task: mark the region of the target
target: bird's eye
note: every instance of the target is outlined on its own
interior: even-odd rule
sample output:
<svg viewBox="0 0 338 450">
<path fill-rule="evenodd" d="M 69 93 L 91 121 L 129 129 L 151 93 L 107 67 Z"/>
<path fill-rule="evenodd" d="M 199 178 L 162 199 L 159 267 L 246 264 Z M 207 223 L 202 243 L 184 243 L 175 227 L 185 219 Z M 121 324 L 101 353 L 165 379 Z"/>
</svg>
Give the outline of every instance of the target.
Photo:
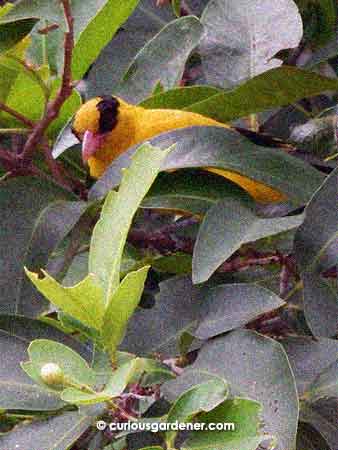
<svg viewBox="0 0 338 450">
<path fill-rule="evenodd" d="M 117 99 L 113 97 L 108 96 L 104 96 L 101 101 L 97 104 L 97 108 L 100 114 L 99 123 L 99 132 L 104 133 L 109 132 L 113 130 L 117 123 L 117 119 L 119 103 Z"/>
</svg>

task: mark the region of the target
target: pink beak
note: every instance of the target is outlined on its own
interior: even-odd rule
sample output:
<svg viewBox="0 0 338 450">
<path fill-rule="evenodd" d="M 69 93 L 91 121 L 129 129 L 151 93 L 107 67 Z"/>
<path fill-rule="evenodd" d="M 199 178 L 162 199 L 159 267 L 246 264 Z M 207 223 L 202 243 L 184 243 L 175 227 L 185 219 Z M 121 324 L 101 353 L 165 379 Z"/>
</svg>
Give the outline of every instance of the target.
<svg viewBox="0 0 338 450">
<path fill-rule="evenodd" d="M 82 159 L 85 164 L 88 160 L 90 158 L 99 150 L 103 143 L 103 142 L 105 136 L 101 134 L 97 134 L 90 132 L 92 131 L 86 130 L 88 131 L 85 131 L 82 143 Z"/>
</svg>

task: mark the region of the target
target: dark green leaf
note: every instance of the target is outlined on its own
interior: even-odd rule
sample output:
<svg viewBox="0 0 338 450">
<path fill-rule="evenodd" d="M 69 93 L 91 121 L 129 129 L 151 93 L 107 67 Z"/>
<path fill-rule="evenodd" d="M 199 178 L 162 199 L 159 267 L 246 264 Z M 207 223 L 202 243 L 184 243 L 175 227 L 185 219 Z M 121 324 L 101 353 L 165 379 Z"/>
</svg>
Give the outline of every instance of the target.
<svg viewBox="0 0 338 450">
<path fill-rule="evenodd" d="M 219 202 L 208 211 L 201 225 L 194 248 L 193 261 L 193 270 L 192 274 L 194 283 L 200 283 L 206 281 L 218 267 L 245 243 L 252 242 L 262 238 L 283 232 L 297 227 L 303 222 L 304 216 L 295 216 L 280 218 L 265 219 L 256 215 L 252 204 L 235 199 L 226 199 Z"/>
<path fill-rule="evenodd" d="M 175 88 L 167 91 L 150 97 L 142 101 L 139 105 L 148 108 L 180 109 L 187 108 L 191 105 L 205 100 L 212 96 L 222 93 L 221 89 L 210 86 L 187 86 L 189 87 Z"/>
<path fill-rule="evenodd" d="M 187 16 L 172 22 L 165 27 L 149 42 L 145 46 L 136 56 L 124 75 L 121 83 L 117 89 L 117 93 L 127 100 L 136 101 L 140 101 L 151 94 L 156 84 L 160 81 L 165 89 L 172 88 L 182 77 L 186 61 L 190 53 L 197 44 L 203 32 L 203 28 L 197 18 L 192 16 Z"/>
<path fill-rule="evenodd" d="M 304 66 L 304 68 L 311 68 L 324 62 L 338 55 L 338 30 L 337 30 L 334 36 L 325 46 L 320 48 L 313 52 L 313 53 L 309 61 L 308 60 Z"/>
<path fill-rule="evenodd" d="M 305 313 L 308 324 L 315 335 L 329 337 L 336 333 L 338 322 L 338 309 L 337 290 L 326 280 L 320 276 L 322 272 L 336 265 L 338 260 L 338 231 L 337 227 L 338 187 L 338 169 L 336 169 L 325 181 L 312 198 L 305 211 L 306 217 L 303 224 L 299 229 L 295 238 L 295 249 L 298 264 L 301 270 L 304 284 L 304 291 Z"/>
<path fill-rule="evenodd" d="M 317 47 L 324 45 L 334 36 L 337 22 L 337 12 L 335 0 L 296 0 L 303 18 L 304 28 L 304 38 L 313 45 Z"/>
<path fill-rule="evenodd" d="M 153 0 L 141 0 L 133 13 L 108 45 L 104 48 L 99 57 L 90 70 L 86 82 L 86 88 L 85 90 L 87 97 L 92 97 L 102 93 L 111 94 L 115 89 L 122 76 L 139 50 L 157 33 L 170 21 L 175 18 L 170 8 L 159 8 Z"/>
<path fill-rule="evenodd" d="M 18 21 L 25 20 L 30 18 L 41 19 L 43 18 L 53 23 L 58 23 L 64 27 L 65 27 L 65 20 L 63 14 L 62 8 L 60 4 L 51 0 L 36 0 L 33 2 L 30 0 L 19 0 L 14 6 L 7 14 L 1 17 L 0 23 L 14 23 Z"/>
<path fill-rule="evenodd" d="M 39 30 L 44 28 L 44 24 L 48 25 L 47 21 L 42 22 L 38 22 L 30 34 L 31 44 L 27 50 L 27 59 L 36 66 L 42 66 L 47 64 L 52 74 L 57 74 L 59 69 L 58 64 L 62 59 L 64 36 L 63 31 L 59 28 L 50 31 L 46 34 L 39 33 Z"/>
<path fill-rule="evenodd" d="M 181 423 L 186 423 L 199 413 L 203 411 L 210 411 L 224 401 L 228 395 L 228 388 L 226 383 L 224 380 L 215 378 L 214 380 L 204 383 L 196 385 L 181 395 L 172 406 L 169 411 L 166 419 L 168 423 L 174 423 L 177 421 Z M 177 432 L 173 431 L 167 431 L 165 437 L 168 448 L 173 448 Z"/>
<path fill-rule="evenodd" d="M 338 398 L 338 360 L 333 362 L 329 367 L 322 372 L 320 374 L 314 382 L 309 388 L 309 394 L 308 401 L 313 403 L 320 399 L 325 398 Z"/>
<path fill-rule="evenodd" d="M 251 400 L 239 398 L 235 398 L 230 400 L 227 400 L 210 412 L 202 413 L 199 417 L 199 421 L 203 423 L 221 423 L 234 424 L 235 430 L 193 432 L 189 438 L 183 443 L 182 450 L 231 450 L 235 449 L 248 450 L 256 450 L 258 445 L 264 440 L 263 433 L 260 432 L 260 421 L 261 405 L 257 402 Z"/>
<path fill-rule="evenodd" d="M 263 406 L 263 412 L 264 430 L 274 435 L 278 441 L 278 449 L 289 450 L 294 450 L 298 418 L 298 397 L 293 375 L 286 355 L 280 344 L 275 341 L 248 330 L 238 330 L 209 342 L 200 350 L 198 358 L 190 370 L 205 370 L 222 377 L 228 381 L 233 393 L 242 395 L 261 402 Z M 166 384 L 174 386 L 177 380 Z"/>
<path fill-rule="evenodd" d="M 324 176 L 309 165 L 279 150 L 256 145 L 237 132 L 219 127 L 191 127 L 162 134 L 150 140 L 152 144 L 164 149 L 176 144 L 175 148 L 170 153 L 162 165 L 162 170 L 182 168 L 201 167 L 207 166 L 227 169 L 244 175 L 283 192 L 296 204 L 307 202 L 313 193 L 322 183 Z M 135 146 L 114 161 L 97 183 L 93 186 L 89 194 L 90 198 L 100 198 L 110 189 L 119 184 L 121 177 L 121 168 L 130 166 L 130 157 L 138 146 Z"/>
<path fill-rule="evenodd" d="M 298 393 L 301 396 L 308 390 L 310 385 L 315 381 L 317 377 L 331 365 L 337 361 L 338 355 L 338 343 L 336 340 L 323 338 L 316 340 L 309 337 L 290 337 L 282 340 L 282 344 L 288 356 L 296 380 Z"/>
<path fill-rule="evenodd" d="M 337 450 L 338 434 L 338 430 L 337 425 L 338 417 L 337 398 L 328 400 L 320 400 L 313 404 L 306 403 L 301 409 L 300 420 L 309 424 L 320 433 L 329 445 L 331 450 Z"/>
<path fill-rule="evenodd" d="M 200 291 L 192 286 L 190 277 L 174 277 L 160 284 L 160 293 L 158 296 L 154 307 L 150 309 L 141 309 L 135 312 L 128 325 L 126 335 L 122 345 L 122 349 L 139 354 L 147 354 L 151 352 L 159 351 L 165 355 L 171 356 L 179 354 L 178 343 L 178 338 L 181 333 L 193 326 L 196 325 L 201 313 L 201 307 L 204 297 Z M 151 322 L 152 326 L 148 326 Z"/>
<path fill-rule="evenodd" d="M 312 426 L 302 422 L 300 422 L 298 427 L 297 438 L 297 450 L 319 450 L 317 449 L 326 450 L 332 450 L 328 445 L 326 441 Z"/>
<path fill-rule="evenodd" d="M 176 253 L 171 255 L 165 256 L 161 256 L 152 260 L 151 263 L 152 268 L 160 272 L 175 274 L 181 275 L 190 274 L 192 270 L 192 259 L 191 255 L 184 253 Z"/>
<path fill-rule="evenodd" d="M 325 181 L 313 196 L 305 210 L 305 220 L 298 230 L 295 241 L 295 246 L 298 263 L 302 271 L 320 271 L 328 269 L 338 262 L 337 246 L 338 242 L 337 217 L 336 213 L 338 205 L 338 169 L 336 169 Z"/>
<path fill-rule="evenodd" d="M 36 19 L 25 19 L 27 20 L 22 20 L 18 22 L 14 22 L 5 24 L 0 24 L 0 53 L 5 52 L 10 49 L 19 42 L 27 35 L 31 32 L 36 22 Z"/>
<path fill-rule="evenodd" d="M 192 285 L 191 278 L 187 276 L 180 277 L 176 276 L 160 283 L 160 292 L 156 297 L 155 307 L 149 309 L 136 311 L 129 323 L 125 339 L 122 345 L 124 349 L 136 353 L 147 353 L 157 351 L 170 356 L 179 354 L 179 339 L 186 331 L 198 338 L 205 339 L 244 325 L 262 314 L 270 311 L 281 306 L 283 302 L 276 295 L 264 288 L 249 284 L 227 285 L 221 285 L 214 288 L 198 288 Z M 148 323 L 152 323 L 152 327 L 145 326 Z"/>
<path fill-rule="evenodd" d="M 53 339 L 56 341 L 61 342 L 79 352 L 88 360 L 92 357 L 88 348 L 56 329 L 39 321 L 22 317 L 6 316 L 0 316 L 0 344 L 2 357 L 6 364 L 2 364 L 0 370 L 0 408 L 9 409 L 22 410 L 43 411 L 54 410 L 64 406 L 64 404 L 59 398 L 49 391 L 35 384 L 25 373 L 20 366 L 21 362 L 27 360 L 27 349 L 32 339 L 41 338 Z"/>
<path fill-rule="evenodd" d="M 271 291 L 256 285 L 255 284 L 233 284 L 217 286 L 209 291 L 205 299 L 205 308 L 203 316 L 197 328 L 193 333 L 198 339 L 208 339 L 217 335 L 245 325 L 252 320 L 261 315 L 275 309 L 281 307 L 284 303 L 280 298 Z"/>
<path fill-rule="evenodd" d="M 13 312 L 33 316 L 40 312 L 46 307 L 46 303 L 42 301 L 25 275 L 23 269 L 25 264 L 31 269 L 36 270 L 44 266 L 50 253 L 72 228 L 86 208 L 85 203 L 65 201 L 73 198 L 70 194 L 44 179 L 21 177 L 0 183 L 0 200 L 1 222 L 0 257 L 2 269 L 0 279 L 0 283 L 2 294 L 1 311 L 6 312 Z"/>
<path fill-rule="evenodd" d="M 118 29 L 127 19 L 140 0 L 109 0 L 101 1 L 94 0 L 83 2 L 83 13 L 87 15 L 89 10 L 91 16 L 91 20 L 85 27 L 81 26 L 81 32 L 75 45 L 73 57 L 73 78 L 80 79 L 85 73 L 98 56 L 100 52 L 110 41 Z M 74 14 L 80 14 L 76 8 Z M 98 9 L 98 3 L 102 6 Z M 96 14 L 92 14 L 95 10 Z"/>
<path fill-rule="evenodd" d="M 71 445 L 84 433 L 86 429 L 90 427 L 93 421 L 93 417 L 89 416 L 81 415 L 77 412 L 66 412 L 61 415 L 44 420 L 36 421 L 16 427 L 15 430 L 0 438 L 0 444 L 3 449 L 10 450 L 26 449 L 43 450 L 68 450 Z"/>
<path fill-rule="evenodd" d="M 295 103 L 296 102 L 306 97 L 311 97 L 329 90 L 337 91 L 338 87 L 338 81 L 335 79 L 326 78 L 315 73 L 288 66 L 284 66 L 269 71 L 259 75 L 233 90 L 212 97 L 208 99 L 188 107 L 187 110 L 199 113 L 213 118 L 221 122 L 226 122 L 270 109 Z"/>
<path fill-rule="evenodd" d="M 282 64 L 282 60 L 273 57 L 281 50 L 297 47 L 302 37 L 302 21 L 298 9 L 293 0 L 280 0 L 274 3 L 267 0 L 237 0 L 233 3 L 226 0 L 211 0 L 203 12 L 201 20 L 206 30 L 200 44 L 200 51 L 205 74 L 209 84 L 218 85 L 225 87 L 232 87 Z"/>
<path fill-rule="evenodd" d="M 213 206 L 220 200 L 227 198 L 234 198 L 244 202 L 250 200 L 248 194 L 234 183 L 224 179 L 220 181 L 219 177 L 209 173 L 199 171 L 187 170 L 173 173 L 161 173 L 149 191 L 146 197 L 142 203 L 142 207 L 151 208 L 170 209 L 187 212 L 202 216 Z"/>
</svg>

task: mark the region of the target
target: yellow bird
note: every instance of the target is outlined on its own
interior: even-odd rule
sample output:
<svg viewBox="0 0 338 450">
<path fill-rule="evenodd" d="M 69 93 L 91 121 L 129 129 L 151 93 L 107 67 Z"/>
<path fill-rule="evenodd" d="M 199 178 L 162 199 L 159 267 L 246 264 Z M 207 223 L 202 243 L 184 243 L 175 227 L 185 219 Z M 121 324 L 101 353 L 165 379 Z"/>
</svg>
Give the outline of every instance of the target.
<svg viewBox="0 0 338 450">
<path fill-rule="evenodd" d="M 167 131 L 193 126 L 217 126 L 225 128 L 230 128 L 229 126 L 199 114 L 185 111 L 169 109 L 146 109 L 142 107 L 129 104 L 122 99 L 115 97 L 106 96 L 94 98 L 83 104 L 76 114 L 73 122 L 72 131 L 82 143 L 82 157 L 84 162 L 88 163 L 91 176 L 98 179 L 114 160 L 132 146 Z M 242 187 L 257 201 L 265 203 L 282 201 L 287 198 L 284 194 L 272 188 L 238 173 L 226 170 L 214 168 L 207 168 L 206 170 L 213 172 L 230 180 Z"/>
</svg>

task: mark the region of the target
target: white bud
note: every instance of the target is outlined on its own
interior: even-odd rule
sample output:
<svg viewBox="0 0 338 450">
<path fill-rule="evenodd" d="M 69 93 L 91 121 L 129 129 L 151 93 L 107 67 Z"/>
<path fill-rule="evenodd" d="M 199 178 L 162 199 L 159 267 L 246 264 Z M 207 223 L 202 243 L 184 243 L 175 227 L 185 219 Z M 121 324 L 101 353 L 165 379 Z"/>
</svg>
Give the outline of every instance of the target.
<svg viewBox="0 0 338 450">
<path fill-rule="evenodd" d="M 65 380 L 64 374 L 63 371 L 59 365 L 54 363 L 47 363 L 41 367 L 40 374 L 41 379 L 47 384 L 50 385 L 62 385 Z"/>
</svg>

